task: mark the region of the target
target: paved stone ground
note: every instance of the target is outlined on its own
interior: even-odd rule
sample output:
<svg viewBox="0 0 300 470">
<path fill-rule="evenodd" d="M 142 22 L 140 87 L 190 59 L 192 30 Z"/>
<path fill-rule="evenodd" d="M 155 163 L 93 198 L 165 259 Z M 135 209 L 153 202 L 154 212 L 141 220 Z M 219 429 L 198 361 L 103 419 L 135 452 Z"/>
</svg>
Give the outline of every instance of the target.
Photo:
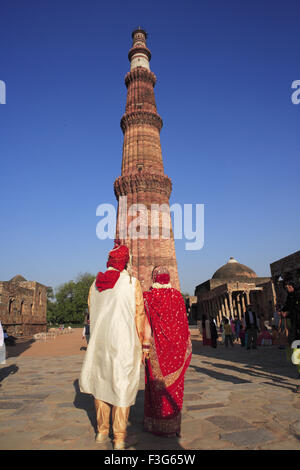
<svg viewBox="0 0 300 470">
<path fill-rule="evenodd" d="M 286 361 L 285 351 L 273 346 L 248 351 L 238 345 L 231 349 L 219 344 L 216 350 L 202 345 L 198 337 L 194 334 L 192 362 L 186 375 L 181 439 L 155 437 L 143 431 L 143 369 L 136 404 L 131 410 L 128 433 L 138 435 L 139 443 L 132 448 L 157 450 L 194 449 L 221 450 L 226 449 L 300 450 L 300 395 L 294 392 L 297 381 L 296 369 Z M 95 416 L 92 397 L 80 392 L 78 383 L 83 357 L 83 353 L 74 355 L 50 357 L 31 357 L 25 356 L 9 357 L 6 364 L 0 367 L 0 449 L 52 450 L 112 449 L 112 445 L 99 445 L 94 442 L 95 430 Z"/>
</svg>

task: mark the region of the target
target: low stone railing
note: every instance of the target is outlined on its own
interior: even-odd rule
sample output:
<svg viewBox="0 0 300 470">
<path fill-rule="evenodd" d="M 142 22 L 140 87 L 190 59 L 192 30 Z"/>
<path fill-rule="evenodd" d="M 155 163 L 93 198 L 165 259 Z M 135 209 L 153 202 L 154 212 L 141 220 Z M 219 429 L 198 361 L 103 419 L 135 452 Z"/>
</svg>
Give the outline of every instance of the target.
<svg viewBox="0 0 300 470">
<path fill-rule="evenodd" d="M 34 334 L 33 337 L 36 341 L 41 341 L 54 340 L 56 337 L 61 335 L 73 333 L 74 330 L 70 327 L 63 329 L 55 328 L 51 328 L 46 332 L 42 332 Z"/>
</svg>

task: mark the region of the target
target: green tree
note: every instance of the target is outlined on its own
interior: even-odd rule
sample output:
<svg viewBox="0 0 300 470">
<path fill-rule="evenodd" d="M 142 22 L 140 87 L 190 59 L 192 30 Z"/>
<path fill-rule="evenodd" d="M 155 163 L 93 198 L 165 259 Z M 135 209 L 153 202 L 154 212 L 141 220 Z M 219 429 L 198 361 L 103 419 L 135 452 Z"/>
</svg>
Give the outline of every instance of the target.
<svg viewBox="0 0 300 470">
<path fill-rule="evenodd" d="M 59 323 L 69 323 L 78 324 L 82 323 L 88 306 L 87 301 L 90 287 L 96 277 L 90 273 L 85 273 L 79 275 L 75 281 L 72 280 L 62 285 L 58 288 L 55 296 L 56 300 L 55 310 L 56 320 Z"/>
<path fill-rule="evenodd" d="M 56 307 L 55 296 L 54 291 L 52 287 L 47 287 L 47 322 L 50 323 L 55 323 L 57 322 L 56 317 Z"/>
</svg>

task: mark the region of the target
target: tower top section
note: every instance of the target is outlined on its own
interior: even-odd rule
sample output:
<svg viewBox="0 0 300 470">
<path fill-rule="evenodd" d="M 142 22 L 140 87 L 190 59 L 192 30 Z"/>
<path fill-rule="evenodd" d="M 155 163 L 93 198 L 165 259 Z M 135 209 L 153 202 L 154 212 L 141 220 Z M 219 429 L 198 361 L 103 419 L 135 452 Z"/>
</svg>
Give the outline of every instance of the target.
<svg viewBox="0 0 300 470">
<path fill-rule="evenodd" d="M 150 50 L 146 47 L 146 40 L 148 36 L 147 32 L 140 27 L 132 32 L 132 37 L 133 43 L 128 55 L 129 60 L 131 64 L 130 70 L 131 71 L 137 67 L 143 67 L 150 70 L 150 66 L 149 63 L 151 59 L 151 54 Z"/>
</svg>

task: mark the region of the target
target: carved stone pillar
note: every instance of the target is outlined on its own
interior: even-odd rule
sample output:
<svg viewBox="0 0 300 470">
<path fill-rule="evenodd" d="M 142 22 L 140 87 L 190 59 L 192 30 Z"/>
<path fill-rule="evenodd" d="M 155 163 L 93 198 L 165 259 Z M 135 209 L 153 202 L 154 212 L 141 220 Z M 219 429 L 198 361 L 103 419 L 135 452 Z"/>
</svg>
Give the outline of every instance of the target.
<svg viewBox="0 0 300 470">
<path fill-rule="evenodd" d="M 228 299 L 227 294 L 225 294 L 224 297 L 224 303 L 226 315 L 227 318 L 230 318 L 230 311 Z"/>
<path fill-rule="evenodd" d="M 243 292 L 241 295 L 242 309 L 242 315 L 244 315 L 246 310 L 245 300 L 245 296 Z"/>
<path fill-rule="evenodd" d="M 242 307 L 241 306 L 241 293 L 238 293 L 237 296 L 237 310 L 238 318 L 241 318 Z"/>
<path fill-rule="evenodd" d="M 229 306 L 230 312 L 230 318 L 234 317 L 233 316 L 233 304 L 232 293 L 231 291 L 229 292 L 228 293 Z"/>
<path fill-rule="evenodd" d="M 245 295 L 246 293 L 246 306 L 247 308 L 250 304 L 250 291 L 246 291 Z"/>
</svg>

